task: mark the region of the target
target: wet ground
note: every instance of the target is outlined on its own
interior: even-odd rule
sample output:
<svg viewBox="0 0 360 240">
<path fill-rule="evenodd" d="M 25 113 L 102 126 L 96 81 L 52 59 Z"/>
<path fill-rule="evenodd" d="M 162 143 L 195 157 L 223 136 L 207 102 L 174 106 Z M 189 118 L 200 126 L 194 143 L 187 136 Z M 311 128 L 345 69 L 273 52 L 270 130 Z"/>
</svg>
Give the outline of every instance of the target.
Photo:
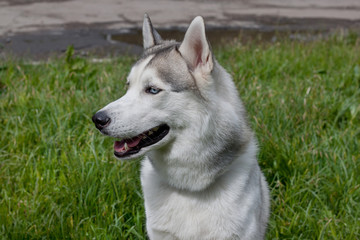
<svg viewBox="0 0 360 240">
<path fill-rule="evenodd" d="M 64 54 L 68 46 L 73 45 L 77 54 L 83 56 L 110 57 L 124 55 L 140 55 L 142 52 L 142 37 L 140 29 L 129 29 L 125 32 L 109 31 L 105 32 L 98 29 L 91 29 L 89 30 L 69 30 L 61 32 L 52 32 L 46 31 L 42 32 L 22 33 L 6 38 L 0 38 L 0 57 L 4 59 L 8 57 L 22 58 L 38 60 L 43 60 L 52 57 L 60 56 Z M 215 48 L 221 45 L 237 42 L 246 43 L 253 41 L 264 42 L 275 42 L 281 39 L 287 39 L 297 41 L 311 41 L 320 39 L 324 39 L 335 33 L 347 34 L 347 30 L 339 30 L 345 28 L 323 29 L 296 29 L 288 29 L 284 30 L 274 29 L 263 30 L 257 29 L 229 28 L 217 28 L 207 28 L 207 36 L 213 48 Z M 170 29 L 158 29 L 160 35 L 165 39 L 173 39 L 180 41 L 183 39 L 186 29 L 180 28 L 181 29 L 174 28 Z M 353 28 L 351 30 L 360 33 L 359 28 Z"/>
<path fill-rule="evenodd" d="M 164 39 L 175 39 L 181 41 L 187 26 L 194 16 L 199 15 L 204 16 L 207 26 L 207 35 L 213 47 L 235 41 L 246 42 L 256 40 L 273 42 L 281 38 L 304 41 L 309 41 L 320 38 L 324 38 L 339 30 L 360 32 L 360 0 L 346 0 L 342 1 L 328 0 L 319 1 L 313 0 L 302 1 L 298 0 L 289 1 L 271 0 L 244 0 L 202 1 L 198 0 L 182 1 L 161 1 L 157 0 L 141 1 L 109 0 L 105 1 L 81 0 L 0 0 L 0 58 L 16 57 L 36 59 L 45 59 L 51 56 L 63 55 L 69 45 L 73 45 L 78 54 L 84 55 L 107 56 L 116 56 L 125 54 L 136 55 L 142 52 L 141 44 L 142 40 L 141 31 L 142 17 L 144 12 L 148 12 L 158 30 Z"/>
</svg>

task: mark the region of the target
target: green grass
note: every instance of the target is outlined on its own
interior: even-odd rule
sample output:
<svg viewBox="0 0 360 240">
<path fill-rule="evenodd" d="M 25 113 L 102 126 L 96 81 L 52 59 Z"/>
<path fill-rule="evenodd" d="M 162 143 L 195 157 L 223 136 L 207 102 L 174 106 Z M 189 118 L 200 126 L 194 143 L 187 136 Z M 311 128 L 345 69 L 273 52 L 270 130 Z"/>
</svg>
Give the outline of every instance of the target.
<svg viewBox="0 0 360 240">
<path fill-rule="evenodd" d="M 112 140 L 97 132 L 91 121 L 92 114 L 107 103 L 120 97 L 124 92 L 125 78 L 134 60 L 127 57 L 116 59 L 103 63 L 93 63 L 89 60 L 73 57 L 70 49 L 67 57 L 35 65 L 9 60 L 0 64 L 0 236 L 4 239 L 145 239 L 145 220 L 143 202 L 139 179 L 139 161 L 123 162 L 116 161 L 112 155 Z M 272 198 L 272 210 L 267 239 L 360 239 L 360 40 L 352 35 L 350 37 L 334 37 L 329 40 L 305 43 L 285 41 L 272 44 L 231 45 L 215 51 L 218 60 L 233 75 L 241 96 L 247 107 L 252 125 L 258 136 L 260 147 L 259 162 L 270 185 Z"/>
</svg>

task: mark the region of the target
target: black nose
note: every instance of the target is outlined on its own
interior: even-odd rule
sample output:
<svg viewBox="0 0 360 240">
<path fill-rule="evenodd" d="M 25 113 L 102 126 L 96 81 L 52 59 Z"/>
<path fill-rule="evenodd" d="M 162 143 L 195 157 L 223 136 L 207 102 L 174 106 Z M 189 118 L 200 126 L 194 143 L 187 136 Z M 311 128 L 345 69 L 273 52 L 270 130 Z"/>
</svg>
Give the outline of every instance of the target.
<svg viewBox="0 0 360 240">
<path fill-rule="evenodd" d="M 103 112 L 97 112 L 97 113 L 93 115 L 92 120 L 95 124 L 96 128 L 99 128 L 97 129 L 101 130 L 107 126 L 108 126 L 111 120 L 107 115 L 106 113 L 102 111 Z"/>
</svg>

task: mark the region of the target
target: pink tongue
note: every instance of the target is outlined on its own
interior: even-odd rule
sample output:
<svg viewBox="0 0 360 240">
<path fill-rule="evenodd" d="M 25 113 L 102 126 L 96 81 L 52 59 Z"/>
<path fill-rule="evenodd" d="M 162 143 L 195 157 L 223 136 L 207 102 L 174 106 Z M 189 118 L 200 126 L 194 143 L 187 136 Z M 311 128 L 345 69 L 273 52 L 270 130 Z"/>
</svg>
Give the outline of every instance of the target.
<svg viewBox="0 0 360 240">
<path fill-rule="evenodd" d="M 126 139 L 119 141 L 115 141 L 114 146 L 114 150 L 117 152 L 122 152 L 126 151 L 125 148 L 125 141 L 130 149 L 131 148 L 134 147 L 138 145 L 141 139 L 141 137 L 135 137 L 131 139 Z"/>
<path fill-rule="evenodd" d="M 121 141 L 115 141 L 114 146 L 114 150 L 117 152 L 123 152 L 125 141 L 123 140 Z"/>
<path fill-rule="evenodd" d="M 141 137 L 134 137 L 136 138 L 128 139 L 125 140 L 128 146 L 130 147 L 134 147 L 138 145 L 141 139 Z"/>
</svg>

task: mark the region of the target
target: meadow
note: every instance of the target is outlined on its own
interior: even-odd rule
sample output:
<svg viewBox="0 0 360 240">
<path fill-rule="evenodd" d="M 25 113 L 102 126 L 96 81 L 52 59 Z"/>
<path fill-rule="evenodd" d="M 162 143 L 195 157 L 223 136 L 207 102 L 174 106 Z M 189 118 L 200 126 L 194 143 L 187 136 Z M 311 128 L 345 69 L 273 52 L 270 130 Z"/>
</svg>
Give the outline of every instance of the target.
<svg viewBox="0 0 360 240">
<path fill-rule="evenodd" d="M 108 61 L 98 62 L 75 56 L 71 47 L 64 56 L 35 64 L 22 60 L 0 60 L 0 239 L 146 239 L 144 208 L 139 178 L 140 160 L 120 162 L 113 157 L 113 140 L 102 136 L 93 125 L 90 117 L 104 105 L 120 97 L 125 91 L 125 78 L 135 59 L 131 57 L 112 58 Z M 259 141 L 259 162 L 271 189 L 271 213 L 267 239 L 360 239 L 360 38 L 355 34 L 333 36 L 328 39 L 306 42 L 283 40 L 273 43 L 234 43 L 224 47 L 215 49 L 216 58 L 232 75 L 248 111 L 250 121 Z"/>
</svg>

